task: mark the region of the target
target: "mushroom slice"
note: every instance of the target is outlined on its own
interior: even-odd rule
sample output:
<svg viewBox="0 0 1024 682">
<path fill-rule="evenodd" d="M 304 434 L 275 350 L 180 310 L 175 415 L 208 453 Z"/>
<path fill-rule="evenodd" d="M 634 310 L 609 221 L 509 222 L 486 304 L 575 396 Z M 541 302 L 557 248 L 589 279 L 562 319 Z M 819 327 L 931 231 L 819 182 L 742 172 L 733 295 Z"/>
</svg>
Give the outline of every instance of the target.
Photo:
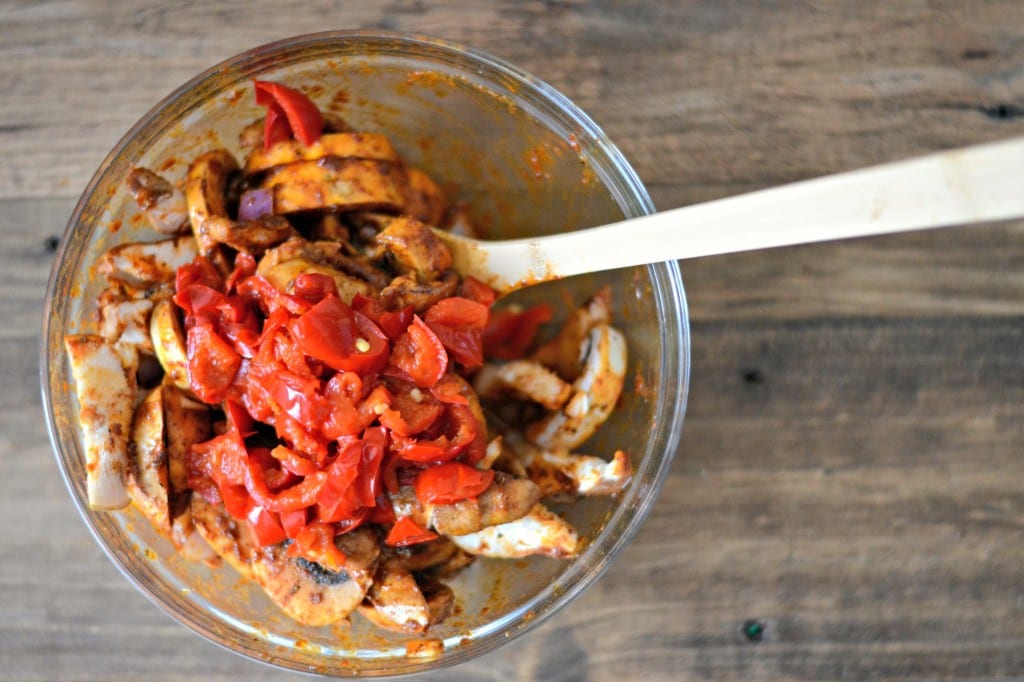
<svg viewBox="0 0 1024 682">
<path fill-rule="evenodd" d="M 210 255 L 218 244 L 225 244 L 238 250 L 258 254 L 296 234 L 294 229 L 285 218 L 275 215 L 266 215 L 251 221 L 239 222 L 228 217 L 227 187 L 230 180 L 239 170 L 237 161 L 226 149 L 217 149 L 201 155 L 192 162 L 187 172 L 185 193 L 192 229 L 202 255 Z"/>
<path fill-rule="evenodd" d="M 164 234 L 177 234 L 188 222 L 188 211 L 184 194 L 161 176 L 146 168 L 138 167 L 131 169 L 127 176 L 126 183 L 130 193 L 154 229 Z"/>
<path fill-rule="evenodd" d="M 134 393 L 129 383 L 128 375 L 113 347 L 101 337 L 93 335 L 65 336 L 65 346 L 75 383 L 79 405 L 79 421 L 82 428 L 86 460 L 87 490 L 89 507 L 99 510 L 112 510 L 124 508 L 130 502 L 125 482 L 128 468 L 128 441 L 132 421 Z"/>
<path fill-rule="evenodd" d="M 419 572 L 433 568 L 446 562 L 460 550 L 449 539 L 440 535 L 437 539 L 431 541 L 394 549 L 395 558 L 400 561 L 407 570 L 413 572 Z"/>
<path fill-rule="evenodd" d="M 335 542 L 347 558 L 345 566 L 338 571 L 331 571 L 316 563 L 287 555 L 287 548 L 282 544 L 261 548 L 257 552 L 257 559 L 253 564 L 254 577 L 271 599 L 289 615 L 301 624 L 319 626 L 337 622 L 345 618 L 362 603 L 373 582 L 379 554 L 376 534 L 367 528 L 360 528 L 335 538 Z"/>
<path fill-rule="evenodd" d="M 198 533 L 218 555 L 244 577 L 251 580 L 255 577 L 254 565 L 258 548 L 252 532 L 246 522 L 237 520 L 230 516 L 222 504 L 212 504 L 197 494 L 191 497 L 190 506 L 191 518 Z"/>
<path fill-rule="evenodd" d="M 445 584 L 435 581 L 428 581 L 420 587 L 426 602 L 429 615 L 429 627 L 433 627 L 447 619 L 453 613 L 455 596 L 453 590 Z"/>
<path fill-rule="evenodd" d="M 330 241 L 309 241 L 299 237 L 294 237 L 266 252 L 257 267 L 257 273 L 272 283 L 275 287 L 284 292 L 290 292 L 296 278 L 304 272 L 324 274 L 334 278 L 342 300 L 349 302 L 357 294 L 373 296 L 375 291 L 387 284 L 388 278 L 364 259 L 346 255 L 341 244 Z"/>
<path fill-rule="evenodd" d="M 274 214 L 281 214 L 323 209 L 347 211 L 371 208 L 398 211 L 404 203 L 403 187 L 407 183 L 404 165 L 387 161 L 325 157 L 315 161 L 300 161 L 288 164 L 269 172 L 261 186 L 274 190 Z"/>
<path fill-rule="evenodd" d="M 357 294 L 372 298 L 374 292 L 373 287 L 367 282 L 345 274 L 329 266 L 302 259 L 295 259 L 278 263 L 271 267 L 261 268 L 261 275 L 282 292 L 290 293 L 297 277 L 302 274 L 322 274 L 331 277 L 336 283 L 341 300 L 350 304 Z"/>
<path fill-rule="evenodd" d="M 148 323 L 154 303 L 148 298 L 129 298 L 120 286 L 115 285 L 102 292 L 99 298 L 98 305 L 100 320 L 100 334 L 111 344 L 124 344 L 149 353 L 154 350 L 147 329 Z"/>
<path fill-rule="evenodd" d="M 189 512 L 174 520 L 177 525 L 180 519 L 189 519 L 187 527 L 183 529 L 181 539 L 174 542 L 179 549 L 182 557 L 188 561 L 203 563 L 212 568 L 217 568 L 221 562 L 221 558 L 191 522 L 191 516 Z"/>
<path fill-rule="evenodd" d="M 440 225 L 447 211 L 447 202 L 441 189 L 433 179 L 423 171 L 410 167 L 407 171 L 408 181 L 404 190 L 405 203 L 403 208 L 403 212 L 422 222 L 433 226 Z"/>
<path fill-rule="evenodd" d="M 593 434 L 600 425 L 607 419 L 618 400 L 624 384 L 627 358 L 625 337 L 618 331 L 605 323 L 594 327 L 587 338 L 584 354 L 586 362 L 583 372 L 573 384 L 573 395 L 562 408 L 529 425 L 526 430 L 526 435 L 529 440 L 542 448 L 554 450 L 561 449 L 570 450 L 577 447 Z"/>
<path fill-rule="evenodd" d="M 403 273 L 413 272 L 420 281 L 428 281 L 436 279 L 452 266 L 452 256 L 446 244 L 424 223 L 414 218 L 400 217 L 391 222 L 385 229 L 376 236 L 376 241 L 382 250 L 387 253 L 398 270 Z"/>
<path fill-rule="evenodd" d="M 574 381 L 582 371 L 585 358 L 583 354 L 587 347 L 586 340 L 592 329 L 599 324 L 611 324 L 611 288 L 605 285 L 585 303 L 575 310 L 553 338 L 535 350 L 530 358 L 550 368 L 568 381 Z"/>
<path fill-rule="evenodd" d="M 163 387 L 158 385 L 146 397 L 135 411 L 132 428 L 132 438 L 129 450 L 131 455 L 127 481 L 127 486 L 133 505 L 143 513 L 157 530 L 168 537 L 171 533 L 167 453 L 165 443 L 165 431 Z"/>
<path fill-rule="evenodd" d="M 485 527 L 508 522 L 527 514 L 540 498 L 540 490 L 532 481 L 517 478 L 501 472 L 496 472 L 494 480 L 486 490 L 478 496 L 450 504 L 436 505 L 424 505 L 417 499 L 412 487 L 405 486 L 390 496 L 396 516 L 409 516 L 422 526 L 431 527 L 439 533 L 447 535 L 456 535 L 472 533 Z"/>
<path fill-rule="evenodd" d="M 359 608 L 360 613 L 380 627 L 400 632 L 424 633 L 432 621 L 427 602 L 411 572 L 406 569 L 399 560 L 389 559 L 379 564 L 372 586 L 367 593 L 366 601 Z"/>
<path fill-rule="evenodd" d="M 103 254 L 98 261 L 98 270 L 112 281 L 138 289 L 148 288 L 156 284 L 173 284 L 178 267 L 192 262 L 197 254 L 196 242 L 191 236 L 185 235 L 169 239 L 153 242 L 129 243 L 113 247 Z"/>
<path fill-rule="evenodd" d="M 165 381 L 163 388 L 163 399 L 169 481 L 171 494 L 171 512 L 173 520 L 187 508 L 190 495 L 186 462 L 186 456 L 189 448 L 194 444 L 209 440 L 213 434 L 211 414 L 207 406 L 194 400 L 174 385 Z"/>
<path fill-rule="evenodd" d="M 372 583 L 379 553 L 376 537 L 370 529 L 360 528 L 334 539 L 349 560 L 341 571 L 332 571 L 305 559 L 288 556 L 284 543 L 260 548 L 247 522 L 232 518 L 221 504 L 212 505 L 199 495 L 193 495 L 190 506 L 192 518 L 199 533 L 216 553 L 244 577 L 255 581 L 275 604 L 301 624 L 319 626 L 337 622 L 347 617 L 363 600 Z"/>
<path fill-rule="evenodd" d="M 451 537 L 454 543 L 469 553 L 492 558 L 519 558 L 534 555 L 543 555 L 555 558 L 569 558 L 576 554 L 579 544 L 578 534 L 572 526 L 541 504 L 536 504 L 528 514 L 512 522 L 491 526 L 471 534 Z"/>
<path fill-rule="evenodd" d="M 411 304 L 417 313 L 421 313 L 438 301 L 454 295 L 459 283 L 459 276 L 452 271 L 448 271 L 438 279 L 430 282 L 421 282 L 413 274 L 407 274 L 396 277 L 380 292 L 380 300 L 387 309 L 399 309 Z"/>
<path fill-rule="evenodd" d="M 511 445 L 525 468 L 530 479 L 538 485 L 545 497 L 574 498 L 578 496 L 611 495 L 620 492 L 629 481 L 632 474 L 632 468 L 628 454 L 621 450 L 616 451 L 611 461 L 590 455 L 574 454 L 564 450 L 544 450 L 524 441 Z"/>
<path fill-rule="evenodd" d="M 264 150 L 262 145 L 254 148 L 245 161 L 245 173 L 249 175 L 299 161 L 314 161 L 324 157 L 351 158 L 397 162 L 399 158 L 387 137 L 381 134 L 345 132 L 323 134 L 315 144 L 307 146 L 296 140 L 288 140 L 275 143 L 268 149 Z"/>
<path fill-rule="evenodd" d="M 482 399 L 497 399 L 510 392 L 517 397 L 536 402 L 550 410 L 557 410 L 568 400 L 572 392 L 572 387 L 555 373 L 538 362 L 529 360 L 514 360 L 502 364 L 486 363 L 474 378 L 474 387 Z"/>
<path fill-rule="evenodd" d="M 149 327 L 149 335 L 154 352 L 169 381 L 181 390 L 190 391 L 187 354 L 186 336 L 173 301 L 169 299 L 163 299 L 156 304 L 150 316 Z"/>
</svg>

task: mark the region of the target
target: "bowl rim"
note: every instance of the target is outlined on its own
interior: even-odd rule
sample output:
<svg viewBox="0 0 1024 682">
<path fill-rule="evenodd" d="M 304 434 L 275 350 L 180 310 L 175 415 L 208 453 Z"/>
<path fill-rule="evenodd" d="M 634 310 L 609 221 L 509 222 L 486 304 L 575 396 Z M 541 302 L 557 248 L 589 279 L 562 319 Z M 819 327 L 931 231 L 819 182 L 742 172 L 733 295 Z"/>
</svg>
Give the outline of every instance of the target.
<svg viewBox="0 0 1024 682">
<path fill-rule="evenodd" d="M 617 186 L 610 185 L 611 178 L 601 174 L 599 179 L 628 218 L 655 212 L 656 208 L 637 173 L 600 127 L 582 110 L 558 90 L 533 75 L 485 51 L 443 39 L 412 33 L 367 29 L 343 29 L 297 35 L 256 46 L 214 64 L 170 92 L 133 124 L 104 158 L 78 199 L 56 250 L 46 290 L 42 315 L 39 373 L 43 407 L 51 448 L 66 488 L 83 521 L 106 556 L 132 585 L 160 610 L 199 636 L 234 654 L 277 668 L 319 677 L 332 676 L 275 658 L 268 660 L 229 645 L 173 607 L 135 575 L 101 533 L 84 502 L 77 494 L 68 470 L 63 464 L 60 432 L 54 414 L 50 380 L 54 370 L 51 343 L 54 295 L 70 239 L 95 191 L 109 172 L 112 164 L 134 140 L 178 100 L 218 74 L 282 51 L 312 44 L 328 45 L 346 41 L 412 46 L 479 63 L 540 96 L 532 104 L 555 110 L 587 135 L 587 145 L 600 151 L 614 167 Z M 680 264 L 676 261 L 646 265 L 660 317 L 662 340 L 675 337 L 677 354 L 661 353 L 659 372 L 665 390 L 659 393 L 654 413 L 661 424 L 662 440 L 644 454 L 644 462 L 654 449 L 664 452 L 645 492 L 632 482 L 605 526 L 622 525 L 620 531 L 595 561 L 535 617 L 525 618 L 518 616 L 544 596 L 551 586 L 504 616 L 511 624 L 476 639 L 471 652 L 464 646 L 433 660 L 404 659 L 405 668 L 396 673 L 357 669 L 356 675 L 388 677 L 441 669 L 479 657 L 542 624 L 595 582 L 636 534 L 659 495 L 679 445 L 689 392 L 690 366 L 689 318 Z M 639 498 L 647 501 L 636 509 L 630 502 Z"/>
</svg>

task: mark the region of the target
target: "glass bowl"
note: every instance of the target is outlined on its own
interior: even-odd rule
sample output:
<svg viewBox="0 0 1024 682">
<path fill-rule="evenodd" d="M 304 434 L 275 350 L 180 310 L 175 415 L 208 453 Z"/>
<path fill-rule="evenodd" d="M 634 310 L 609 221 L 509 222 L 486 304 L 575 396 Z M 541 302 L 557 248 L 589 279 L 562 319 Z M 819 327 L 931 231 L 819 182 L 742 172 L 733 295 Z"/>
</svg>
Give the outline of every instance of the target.
<svg viewBox="0 0 1024 682">
<path fill-rule="evenodd" d="M 155 604 L 190 629 L 231 651 L 287 669 L 337 676 L 401 675 L 454 664 L 482 655 L 545 620 L 591 585 L 632 537 L 653 504 L 678 445 L 688 387 L 689 341 L 685 297 L 678 264 L 666 263 L 579 277 L 517 293 L 519 302 L 556 301 L 565 313 L 606 283 L 613 288 L 616 324 L 625 333 L 631 352 L 622 404 L 584 449 L 607 458 L 617 447 L 630 452 L 636 473 L 627 488 L 614 498 L 589 498 L 555 508 L 577 527 L 585 544 L 576 559 L 479 560 L 449 583 L 458 595 L 456 614 L 430 633 L 444 643 L 443 654 L 431 660 L 407 656 L 406 643 L 418 637 L 383 633 L 354 617 L 351 628 L 299 626 L 278 611 L 259 588 L 240 579 L 228 566 L 217 570 L 185 562 L 136 512 L 96 513 L 86 506 L 84 457 L 62 337 L 97 329 L 96 297 L 103 284 L 91 268 L 98 255 L 114 244 L 158 238 L 142 225 L 122 183 L 132 164 L 155 168 L 172 180 L 181 180 L 191 157 L 220 145 L 241 156 L 237 138 L 241 127 L 262 115 L 252 99 L 251 79 L 274 79 L 309 92 L 322 108 L 340 114 L 357 129 L 387 133 L 404 158 L 438 178 L 451 196 L 466 203 L 473 218 L 492 239 L 579 229 L 654 211 L 652 202 L 633 169 L 597 126 L 570 101 L 543 82 L 485 53 L 436 40 L 399 34 L 342 31 L 300 36 L 253 49 L 219 64 L 186 83 L 145 115 L 103 161 L 73 212 L 59 248 L 46 295 L 41 356 L 41 384 L 48 426 L 60 471 L 83 520 L 114 564 Z"/>
</svg>

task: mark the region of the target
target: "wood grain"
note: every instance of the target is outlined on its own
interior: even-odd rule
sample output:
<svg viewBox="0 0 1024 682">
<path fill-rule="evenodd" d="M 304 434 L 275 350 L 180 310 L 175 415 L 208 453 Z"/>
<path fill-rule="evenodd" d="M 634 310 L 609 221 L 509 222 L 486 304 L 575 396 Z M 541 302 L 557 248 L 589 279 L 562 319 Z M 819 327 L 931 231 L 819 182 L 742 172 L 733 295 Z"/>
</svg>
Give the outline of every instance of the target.
<svg viewBox="0 0 1024 682">
<path fill-rule="evenodd" d="M 1024 458 L 1024 224 L 1018 222 L 700 259 L 683 264 L 692 317 L 692 388 L 682 445 L 652 516 L 607 574 L 575 603 L 530 634 L 487 656 L 431 678 L 450 680 L 1006 680 L 1024 677 Z M 243 49 L 288 35 L 333 27 L 374 27 L 431 34 L 490 50 L 550 82 L 587 110 L 624 150 L 661 206 L 666 208 L 931 151 L 1024 133 L 1024 4 L 1011 0 L 967 2 L 678 2 L 602 1 L 391 3 L 310 1 L 283 9 L 281 2 L 144 3 L 7 1 L 0 4 L 0 318 L 0 604 L 0 680 L 187 680 L 280 679 L 283 675 L 214 647 L 173 622 L 138 594 L 101 553 L 69 504 L 47 441 L 39 399 L 37 360 L 42 296 L 52 257 L 46 238 L 60 234 L 77 197 L 106 152 L 140 115 L 189 76 Z M 761 642 L 743 636 L 747 620 L 764 624 Z"/>
</svg>

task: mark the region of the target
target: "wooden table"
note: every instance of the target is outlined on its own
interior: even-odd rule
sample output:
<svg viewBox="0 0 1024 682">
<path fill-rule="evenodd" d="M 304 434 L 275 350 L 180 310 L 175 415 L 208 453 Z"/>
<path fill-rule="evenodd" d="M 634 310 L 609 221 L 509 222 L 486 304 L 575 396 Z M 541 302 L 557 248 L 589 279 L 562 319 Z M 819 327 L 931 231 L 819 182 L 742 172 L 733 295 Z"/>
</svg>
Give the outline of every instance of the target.
<svg viewBox="0 0 1024 682">
<path fill-rule="evenodd" d="M 693 382 L 683 442 L 660 500 L 639 535 L 598 585 L 547 624 L 493 654 L 440 675 L 437 679 L 711 679 L 720 680 L 1010 679 L 1024 675 L 1024 221 L 698 260 L 683 265 L 692 314 Z M 275 679 L 283 675 L 209 645 L 163 615 L 118 575 L 79 520 L 59 479 L 43 426 L 37 375 L 41 301 L 53 250 L 77 197 L 108 149 L 147 108 L 189 76 L 243 49 L 280 37 L 332 27 L 373 27 L 432 34 L 484 48 L 544 78 L 587 110 L 625 151 L 662 209 L 945 148 L 1024 133 L 1024 4 L 1015 0 L 946 2 L 600 2 L 398 3 L 262 2 L 178 3 L 0 2 L 0 319 L 0 678 L 13 680 L 202 679 Z"/>
</svg>

